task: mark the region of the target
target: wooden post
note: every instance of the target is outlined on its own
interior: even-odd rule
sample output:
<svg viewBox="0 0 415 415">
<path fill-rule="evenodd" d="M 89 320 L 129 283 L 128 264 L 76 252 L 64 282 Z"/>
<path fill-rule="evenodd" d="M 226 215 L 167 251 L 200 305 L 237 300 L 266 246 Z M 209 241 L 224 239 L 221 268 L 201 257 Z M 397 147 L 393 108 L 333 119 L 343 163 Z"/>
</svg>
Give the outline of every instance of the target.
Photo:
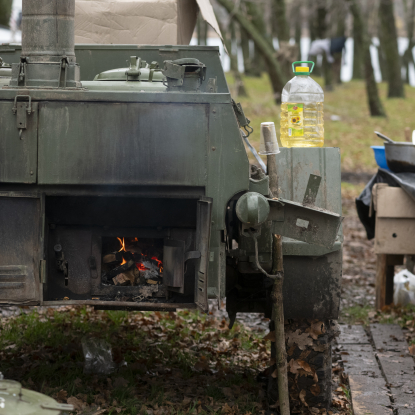
<svg viewBox="0 0 415 415">
<path fill-rule="evenodd" d="M 273 319 L 275 327 L 275 338 L 276 360 L 278 383 L 278 391 L 281 415 L 290 415 L 287 363 L 284 324 L 283 295 L 283 282 L 284 278 L 283 263 L 282 235 L 273 235 L 272 270 L 272 274 L 278 276 L 274 281 L 271 296 L 273 303 Z M 270 181 L 270 189 L 273 197 L 278 197 L 279 190 L 278 185 L 278 177 L 276 169 L 276 159 L 275 155 L 267 155 L 267 169 Z"/>
<path fill-rule="evenodd" d="M 377 257 L 376 282 L 376 309 L 381 310 L 385 305 L 389 305 L 393 303 L 394 277 L 394 265 L 403 265 L 403 255 L 378 254 Z"/>
<path fill-rule="evenodd" d="M 279 276 L 274 281 L 271 297 L 273 302 L 273 317 L 275 328 L 276 365 L 277 369 L 278 389 L 280 412 L 281 415 L 290 415 L 289 394 L 287 368 L 287 360 L 285 339 L 284 324 L 283 295 L 283 279 L 284 275 L 283 266 L 282 239 L 281 235 L 273 235 L 273 265 L 272 274 Z"/>
</svg>

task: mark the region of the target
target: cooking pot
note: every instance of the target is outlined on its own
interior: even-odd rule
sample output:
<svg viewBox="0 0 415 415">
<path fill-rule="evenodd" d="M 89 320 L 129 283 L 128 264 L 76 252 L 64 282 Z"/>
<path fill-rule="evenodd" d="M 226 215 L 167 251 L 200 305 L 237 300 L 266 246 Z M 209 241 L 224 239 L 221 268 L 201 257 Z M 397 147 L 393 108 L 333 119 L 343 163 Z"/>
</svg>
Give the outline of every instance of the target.
<svg viewBox="0 0 415 415">
<path fill-rule="evenodd" d="M 403 172 L 408 172 L 415 173 L 415 145 L 411 143 L 405 142 L 384 142 L 385 152 L 387 164 L 391 171 L 398 173 Z"/>
</svg>

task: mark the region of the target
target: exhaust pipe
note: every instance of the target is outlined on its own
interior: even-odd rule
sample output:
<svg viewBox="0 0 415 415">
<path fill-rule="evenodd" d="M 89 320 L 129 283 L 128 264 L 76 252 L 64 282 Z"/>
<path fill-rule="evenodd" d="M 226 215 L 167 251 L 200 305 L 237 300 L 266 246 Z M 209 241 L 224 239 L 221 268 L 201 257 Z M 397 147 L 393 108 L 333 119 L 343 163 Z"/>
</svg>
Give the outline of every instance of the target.
<svg viewBox="0 0 415 415">
<path fill-rule="evenodd" d="M 74 47 L 74 32 L 75 0 L 23 0 L 22 9 L 22 50 L 20 64 L 13 64 L 10 87 L 46 88 L 80 88 L 80 69 L 76 62 Z"/>
</svg>

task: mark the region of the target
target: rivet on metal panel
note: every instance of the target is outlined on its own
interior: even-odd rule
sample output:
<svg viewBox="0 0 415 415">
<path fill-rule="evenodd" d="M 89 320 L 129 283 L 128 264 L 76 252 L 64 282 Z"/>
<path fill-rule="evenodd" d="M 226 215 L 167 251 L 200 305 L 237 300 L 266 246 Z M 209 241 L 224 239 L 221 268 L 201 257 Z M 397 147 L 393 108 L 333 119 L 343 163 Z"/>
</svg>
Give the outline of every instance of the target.
<svg viewBox="0 0 415 415">
<path fill-rule="evenodd" d="M 212 147 L 212 151 L 215 151 L 216 149 L 216 147 Z"/>
</svg>

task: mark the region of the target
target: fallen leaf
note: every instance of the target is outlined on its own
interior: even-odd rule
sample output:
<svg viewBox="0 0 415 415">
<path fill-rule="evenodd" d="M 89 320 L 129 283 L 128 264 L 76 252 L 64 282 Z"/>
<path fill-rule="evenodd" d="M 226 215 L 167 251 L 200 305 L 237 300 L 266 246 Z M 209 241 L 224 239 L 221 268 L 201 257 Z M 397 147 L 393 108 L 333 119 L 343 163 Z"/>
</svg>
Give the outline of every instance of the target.
<svg viewBox="0 0 415 415">
<path fill-rule="evenodd" d="M 415 356 L 415 344 L 412 344 L 412 345 L 408 347 L 409 353 L 414 356 Z"/>
<path fill-rule="evenodd" d="M 71 397 L 67 399 L 67 404 L 69 404 L 74 406 L 75 410 L 80 411 L 84 409 L 87 405 L 87 404 L 75 397 Z"/>
<path fill-rule="evenodd" d="M 308 405 L 305 400 L 306 392 L 303 388 L 299 394 L 299 397 L 302 403 L 307 407 L 308 407 Z"/>
<path fill-rule="evenodd" d="M 318 396 L 320 393 L 321 392 L 320 387 L 318 384 L 315 384 L 310 387 L 310 391 L 314 396 Z"/>
<path fill-rule="evenodd" d="M 288 347 L 290 347 L 294 344 L 296 344 L 300 350 L 305 350 L 308 346 L 312 346 L 313 344 L 313 340 L 307 332 L 301 333 L 299 328 L 295 332 L 291 332 L 286 334 L 286 336 Z"/>
<path fill-rule="evenodd" d="M 67 399 L 67 395 L 68 395 L 67 391 L 63 390 L 60 390 L 57 394 L 57 398 L 58 402 L 62 403 L 66 403 Z"/>
<path fill-rule="evenodd" d="M 326 330 L 323 322 L 319 321 L 319 322 L 312 323 L 310 327 L 306 329 L 306 332 L 310 334 L 311 337 L 315 340 L 319 337 L 317 336 L 324 334 Z"/>
<path fill-rule="evenodd" d="M 262 339 L 265 340 L 270 340 L 271 342 L 275 342 L 275 331 L 271 331 Z"/>
</svg>

